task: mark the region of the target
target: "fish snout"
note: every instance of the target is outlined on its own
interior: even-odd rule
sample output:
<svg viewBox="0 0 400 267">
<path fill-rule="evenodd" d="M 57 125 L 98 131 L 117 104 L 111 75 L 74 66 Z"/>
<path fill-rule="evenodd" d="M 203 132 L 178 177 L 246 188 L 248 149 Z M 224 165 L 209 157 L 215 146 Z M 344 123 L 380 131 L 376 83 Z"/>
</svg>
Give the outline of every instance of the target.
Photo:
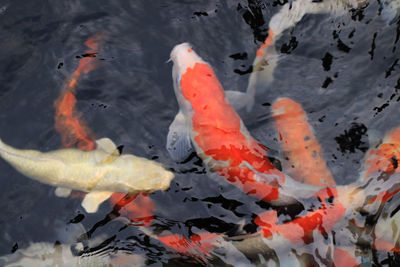
<svg viewBox="0 0 400 267">
<path fill-rule="evenodd" d="M 175 68 L 179 70 L 179 74 L 181 74 L 186 71 L 187 68 L 192 68 L 196 63 L 200 62 L 204 63 L 204 62 L 197 54 L 192 48 L 190 44 L 188 43 L 181 43 L 183 44 L 176 45 L 172 50 L 170 55 L 170 59 L 172 60 L 174 64 L 174 68 Z"/>
<path fill-rule="evenodd" d="M 149 191 L 163 190 L 167 190 L 170 186 L 170 184 L 173 178 L 174 178 L 174 174 L 170 171 L 166 170 L 162 165 L 158 163 L 154 166 L 154 162 L 151 167 L 148 168 L 149 172 L 148 177 L 148 181 L 151 189 L 153 189 Z"/>
<path fill-rule="evenodd" d="M 163 170 L 162 179 L 161 178 L 162 183 L 161 185 L 162 189 L 160 190 L 167 190 L 170 186 L 170 184 L 173 178 L 174 178 L 174 174 L 172 172 L 165 170 Z"/>
</svg>

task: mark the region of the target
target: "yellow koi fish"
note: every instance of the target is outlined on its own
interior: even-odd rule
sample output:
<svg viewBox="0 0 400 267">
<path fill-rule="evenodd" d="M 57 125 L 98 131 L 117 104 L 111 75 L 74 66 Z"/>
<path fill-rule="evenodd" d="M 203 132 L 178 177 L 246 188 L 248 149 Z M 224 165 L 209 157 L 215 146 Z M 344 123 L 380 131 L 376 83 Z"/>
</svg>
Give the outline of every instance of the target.
<svg viewBox="0 0 400 267">
<path fill-rule="evenodd" d="M 0 140 L 0 156 L 22 174 L 28 177 L 49 185 L 57 186 L 56 195 L 65 197 L 69 195 L 72 189 L 88 192 L 83 201 L 82 205 L 87 212 L 96 212 L 100 204 L 112 195 L 113 192 L 133 193 L 145 192 L 149 192 L 168 189 L 171 181 L 174 177 L 173 173 L 166 170 L 159 163 L 129 154 L 121 155 L 118 149 L 110 139 L 103 138 L 96 141 L 97 149 L 90 151 L 84 151 L 72 148 L 63 149 L 47 152 L 42 152 L 34 150 L 20 150 L 7 145 Z"/>
</svg>

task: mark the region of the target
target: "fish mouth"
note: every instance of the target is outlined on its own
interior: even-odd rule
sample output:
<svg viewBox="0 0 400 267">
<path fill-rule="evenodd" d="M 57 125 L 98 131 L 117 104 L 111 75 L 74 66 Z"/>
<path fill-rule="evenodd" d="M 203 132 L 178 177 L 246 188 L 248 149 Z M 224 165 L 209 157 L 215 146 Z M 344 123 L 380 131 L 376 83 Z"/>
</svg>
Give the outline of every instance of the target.
<svg viewBox="0 0 400 267">
<path fill-rule="evenodd" d="M 166 182 L 165 183 L 163 187 L 163 190 L 167 190 L 170 186 L 171 181 L 173 180 L 175 176 L 172 172 L 168 171 L 165 171 L 165 175 L 164 173 L 163 178 L 162 180 Z"/>
</svg>

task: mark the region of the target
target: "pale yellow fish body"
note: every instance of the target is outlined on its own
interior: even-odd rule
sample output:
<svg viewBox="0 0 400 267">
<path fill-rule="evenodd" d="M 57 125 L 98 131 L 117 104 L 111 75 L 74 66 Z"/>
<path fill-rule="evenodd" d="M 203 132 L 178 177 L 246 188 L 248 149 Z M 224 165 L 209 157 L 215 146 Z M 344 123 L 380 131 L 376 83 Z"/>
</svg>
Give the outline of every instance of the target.
<svg viewBox="0 0 400 267">
<path fill-rule="evenodd" d="M 42 152 L 34 150 L 20 150 L 7 145 L 0 140 L 0 156 L 22 174 L 43 183 L 59 187 L 63 190 L 67 191 L 66 196 L 71 189 L 87 192 L 95 192 L 88 197 L 93 201 L 99 202 L 96 207 L 90 208 L 96 212 L 98 204 L 108 198 L 112 192 L 134 193 L 145 192 L 149 192 L 168 189 L 171 181 L 174 177 L 173 173 L 164 169 L 161 164 L 147 159 L 129 154 L 120 156 L 118 150 L 112 141 L 106 137 L 97 141 L 97 149 L 90 151 L 83 151 L 71 148 L 58 150 L 47 152 Z"/>
</svg>

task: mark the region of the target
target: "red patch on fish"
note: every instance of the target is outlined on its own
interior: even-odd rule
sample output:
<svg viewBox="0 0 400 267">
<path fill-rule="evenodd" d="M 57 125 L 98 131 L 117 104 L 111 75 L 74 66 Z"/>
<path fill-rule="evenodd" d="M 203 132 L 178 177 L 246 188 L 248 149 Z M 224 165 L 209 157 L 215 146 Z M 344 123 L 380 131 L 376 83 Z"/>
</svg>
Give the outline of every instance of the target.
<svg viewBox="0 0 400 267">
<path fill-rule="evenodd" d="M 261 57 L 265 55 L 265 51 L 264 50 L 272 44 L 273 44 L 273 40 L 274 32 L 271 28 L 268 33 L 268 36 L 264 42 L 263 45 L 261 45 L 257 51 L 256 56 L 257 57 Z"/>
<path fill-rule="evenodd" d="M 297 243 L 301 242 L 308 243 L 312 242 L 312 234 L 316 229 L 321 234 L 325 235 L 333 228 L 336 223 L 342 219 L 347 209 L 340 203 L 334 201 L 333 197 L 337 194 L 336 189 L 331 189 L 327 188 L 322 190 L 318 195 L 322 203 L 322 208 L 308 212 L 306 215 L 298 217 L 291 221 L 282 224 L 278 224 L 277 212 L 273 210 L 265 212 L 259 215 L 254 221 L 257 225 L 261 227 L 261 232 L 264 236 L 266 238 L 270 237 L 275 234 L 279 234 L 290 241 Z M 329 203 L 330 199 L 334 203 Z M 328 203 L 325 202 L 328 198 Z"/>
<path fill-rule="evenodd" d="M 336 248 L 335 247 L 334 256 L 334 262 L 333 267 L 357 267 L 361 266 L 357 261 L 355 257 L 356 256 L 351 255 L 350 252 L 347 251 L 342 249 Z"/>
<path fill-rule="evenodd" d="M 209 233 L 205 232 L 205 233 L 194 234 L 188 239 L 183 236 L 177 234 L 157 237 L 159 241 L 160 241 L 165 245 L 173 249 L 177 252 L 183 254 L 197 257 L 201 256 L 198 254 L 208 255 L 214 247 L 213 243 L 219 236 L 219 234 Z"/>
<path fill-rule="evenodd" d="M 132 221 L 137 223 L 142 221 L 142 225 L 146 226 L 150 226 L 150 225 L 154 218 L 155 204 L 147 194 L 142 193 L 130 196 L 124 193 L 114 193 L 110 198 L 110 202 L 115 205 L 114 209 L 117 209 L 120 214 L 128 218 Z"/>
</svg>

